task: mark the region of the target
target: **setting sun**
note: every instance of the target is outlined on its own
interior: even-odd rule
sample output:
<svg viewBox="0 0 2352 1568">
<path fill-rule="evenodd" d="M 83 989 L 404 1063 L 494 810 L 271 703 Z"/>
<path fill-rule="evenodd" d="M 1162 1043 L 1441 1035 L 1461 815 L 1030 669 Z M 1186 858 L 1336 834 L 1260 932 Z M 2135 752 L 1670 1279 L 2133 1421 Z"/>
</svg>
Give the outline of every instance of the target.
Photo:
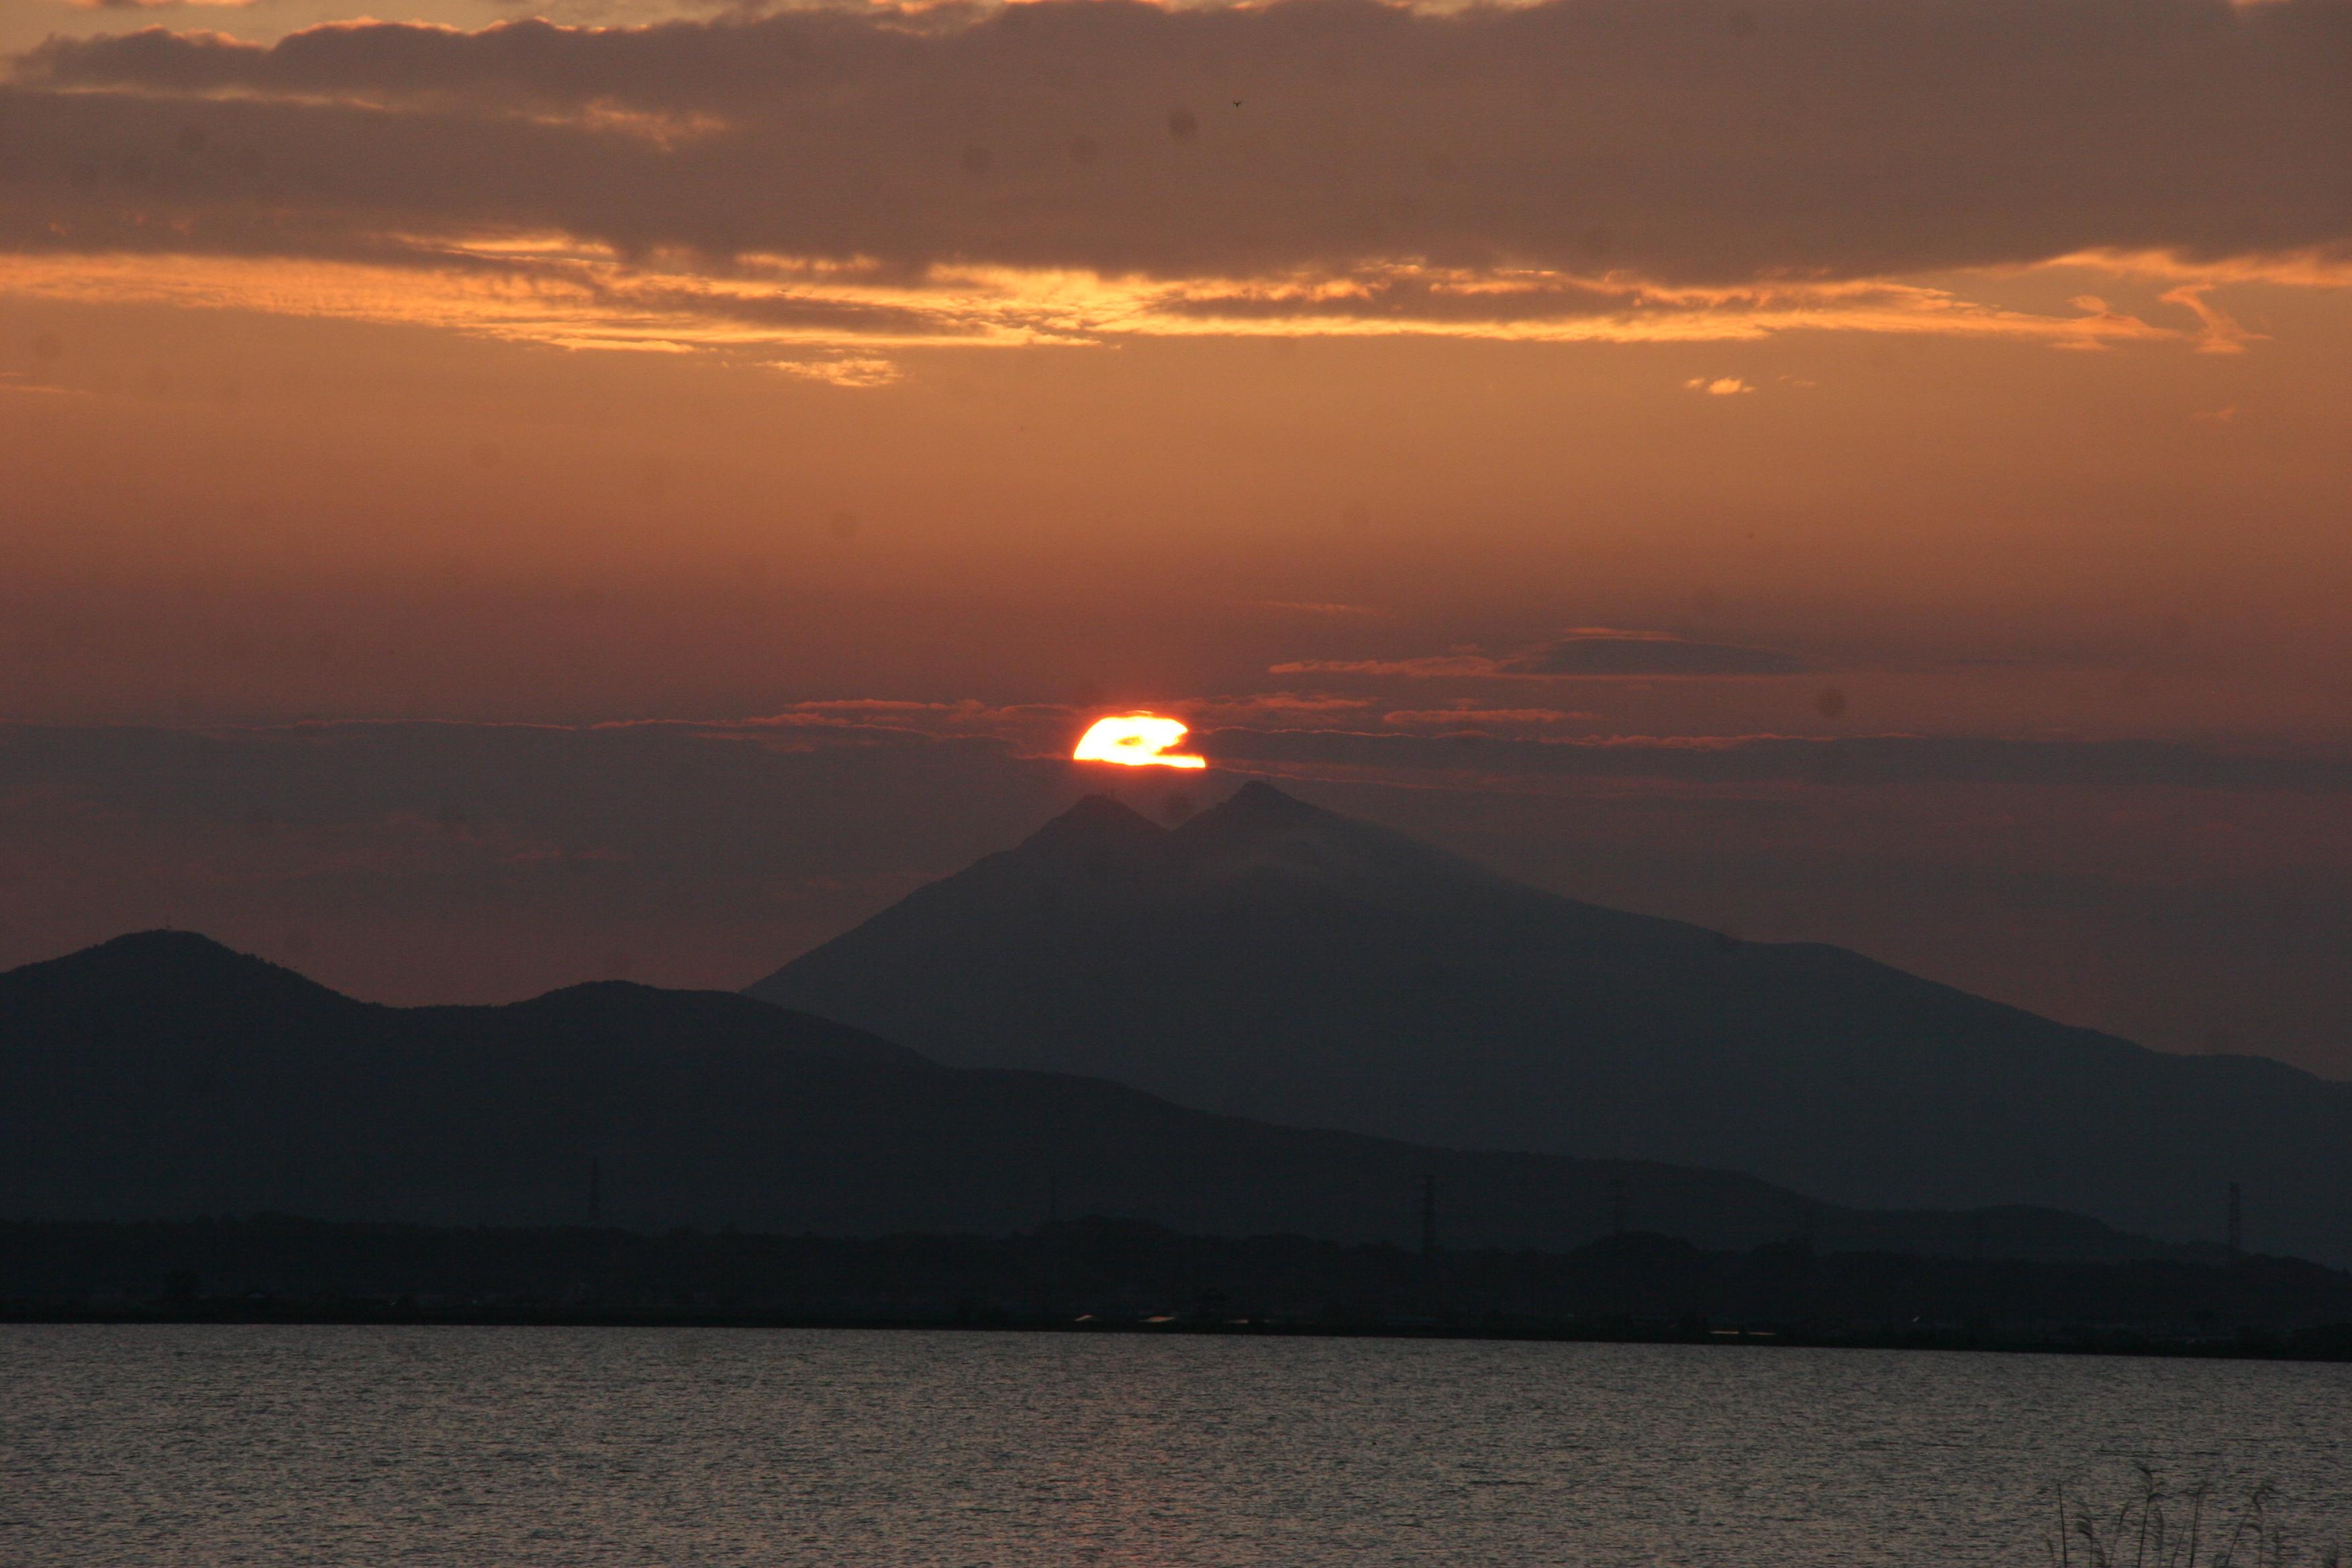
<svg viewBox="0 0 2352 1568">
<path fill-rule="evenodd" d="M 1188 727 L 1177 720 L 1146 714 L 1108 717 L 1094 723 L 1080 740 L 1073 752 L 1073 760 L 1102 762 L 1129 766 L 1160 765 L 1185 769 L 1203 769 L 1206 760 L 1197 755 L 1171 754 L 1169 749 L 1180 743 Z"/>
</svg>

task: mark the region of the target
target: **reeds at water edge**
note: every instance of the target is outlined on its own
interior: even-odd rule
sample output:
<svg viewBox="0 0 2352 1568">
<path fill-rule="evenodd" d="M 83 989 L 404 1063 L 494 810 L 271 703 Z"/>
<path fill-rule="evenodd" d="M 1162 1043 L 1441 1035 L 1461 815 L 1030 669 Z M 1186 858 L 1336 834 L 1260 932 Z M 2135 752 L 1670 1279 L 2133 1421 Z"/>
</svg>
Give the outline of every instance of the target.
<svg viewBox="0 0 2352 1568">
<path fill-rule="evenodd" d="M 2154 1464 L 2134 1460 L 2133 1476 L 2118 1499 L 2101 1501 L 2060 1481 L 2043 1489 L 2051 1511 L 2042 1531 L 2048 1563 L 2054 1568 L 2345 1568 L 2346 1550 L 2339 1541 L 2307 1543 L 2294 1536 L 2277 1514 L 2278 1489 L 2267 1479 L 2225 1494 L 2210 1478 L 2178 1486 Z"/>
</svg>

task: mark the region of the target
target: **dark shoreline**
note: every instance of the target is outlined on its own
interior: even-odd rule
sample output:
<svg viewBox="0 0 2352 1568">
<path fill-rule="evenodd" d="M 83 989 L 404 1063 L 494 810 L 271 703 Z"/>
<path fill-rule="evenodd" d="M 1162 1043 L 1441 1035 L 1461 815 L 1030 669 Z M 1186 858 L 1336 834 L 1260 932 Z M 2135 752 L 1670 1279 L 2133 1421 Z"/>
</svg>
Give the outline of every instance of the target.
<svg viewBox="0 0 2352 1568">
<path fill-rule="evenodd" d="M 886 1316 L 549 1306 L 498 1306 L 362 1300 L 75 1303 L 0 1301 L 0 1326 L 318 1326 L 902 1331 L 1292 1339 L 1389 1339 L 1527 1342 L 1700 1345 L 1751 1348 L 1861 1349 L 2321 1363 L 2352 1362 L 2352 1323 L 2277 1333 L 2254 1331 L 2218 1339 L 2168 1338 L 2116 1330 L 2039 1333 L 1930 1328 L 1831 1331 L 1795 1327 L 1718 1327 L 1705 1323 L 1450 1322 L 1248 1321 L 1237 1322 L 1045 1318 L 1010 1314 Z"/>
<path fill-rule="evenodd" d="M 1189 1236 L 1138 1222 L 1089 1216 L 1011 1235 L 783 1236 L 677 1229 L 658 1235 L 611 1227 L 466 1228 L 257 1216 L 143 1222 L 0 1222 L 0 1322 L 953 1329 L 1047 1332 L 1453 1339 L 1955 1350 L 2245 1359 L 2352 1360 L 2352 1276 L 2298 1259 L 2252 1256 L 2224 1263 L 2154 1259 L 2070 1263 L 1882 1252 L 1817 1252 L 1801 1238 L 1741 1251 L 1707 1251 L 1665 1236 L 1630 1232 L 1566 1252 L 1350 1246 L 1296 1236 Z"/>
</svg>

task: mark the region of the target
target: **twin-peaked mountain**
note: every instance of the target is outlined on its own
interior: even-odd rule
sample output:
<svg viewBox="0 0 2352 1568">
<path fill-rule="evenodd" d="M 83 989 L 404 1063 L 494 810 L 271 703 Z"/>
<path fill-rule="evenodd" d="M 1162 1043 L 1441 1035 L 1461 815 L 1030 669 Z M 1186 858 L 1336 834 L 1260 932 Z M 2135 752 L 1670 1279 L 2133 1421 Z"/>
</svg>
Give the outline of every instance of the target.
<svg viewBox="0 0 2352 1568">
<path fill-rule="evenodd" d="M 362 1003 L 193 934 L 152 931 L 0 975 L 0 1219 L 142 1220 L 263 1213 L 448 1226 L 607 1223 L 648 1231 L 680 1226 L 829 1235 L 1003 1232 L 1034 1227 L 1052 1214 L 1118 1215 L 1208 1235 L 1294 1234 L 1342 1241 L 1415 1239 L 1424 1177 L 1435 1177 L 1441 1240 L 1449 1247 L 1567 1247 L 1607 1233 L 1617 1218 L 1715 1247 L 1749 1247 L 1810 1230 L 1822 1247 L 2071 1259 L 2164 1255 L 2169 1248 L 2075 1216 L 2024 1208 L 1979 1214 L 1875 1214 L 1816 1204 L 1748 1176 L 1652 1164 L 1427 1149 L 1356 1134 L 1292 1129 L 1191 1110 L 1105 1081 L 1034 1072 L 948 1068 L 860 1031 L 743 997 L 612 984 L 579 986 L 508 1006 L 394 1008 Z"/>
<path fill-rule="evenodd" d="M 1214 1111 L 1443 1145 L 1659 1161 L 1744 1171 L 1843 1203 L 1880 1206 L 2053 1205 L 2176 1240 L 2221 1237 L 2229 1183 L 2243 1184 L 2250 1244 L 2341 1259 L 2352 1247 L 2352 1088 L 2258 1058 L 2170 1056 L 1969 995 L 1831 946 L 1740 942 L 1687 924 L 1604 909 L 1530 889 L 1463 859 L 1255 784 L 1171 831 L 1104 797 L 1088 797 L 1024 843 L 929 887 L 750 988 L 751 995 L 872 1030 L 950 1064 L 1093 1074 Z"/>
</svg>

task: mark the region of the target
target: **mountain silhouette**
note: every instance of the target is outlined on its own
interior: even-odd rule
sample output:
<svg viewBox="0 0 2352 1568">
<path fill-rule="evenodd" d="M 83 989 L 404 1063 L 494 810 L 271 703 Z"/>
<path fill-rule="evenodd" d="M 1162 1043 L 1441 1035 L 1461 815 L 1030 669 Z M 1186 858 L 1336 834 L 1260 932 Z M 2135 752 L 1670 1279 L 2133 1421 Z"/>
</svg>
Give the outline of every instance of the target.
<svg viewBox="0 0 2352 1568">
<path fill-rule="evenodd" d="M 1039 1072 L 948 1068 L 865 1032 L 733 994 L 673 991 L 616 982 L 575 986 L 513 1005 L 395 1008 L 362 1003 L 190 933 L 147 932 L 0 975 L 0 1219 L 126 1220 L 271 1213 L 451 1226 L 606 1223 L 653 1230 L 685 1225 L 785 1233 L 1006 1232 L 1063 1215 L 1108 1214 L 1213 1235 L 1297 1234 L 1341 1241 L 1415 1240 L 1423 1178 L 1436 1179 L 1442 1238 L 1448 1247 L 1569 1247 L 1627 1224 L 1717 1247 L 1746 1247 L 1806 1232 L 1826 1246 L 2065 1259 L 2163 1256 L 2178 1250 L 2073 1215 L 2022 1208 L 1979 1214 L 1871 1214 L 1808 1201 L 1748 1176 L 1655 1164 L 1429 1149 L 1350 1133 L 1297 1130 L 1198 1111 L 1113 1083 Z M 1077 861 L 1131 826 L 1092 806 L 1050 836 Z"/>
<path fill-rule="evenodd" d="M 1962 993 L 1829 945 L 1757 942 L 1545 893 L 1444 852 L 1254 784 L 1171 831 L 1101 796 L 1085 800 L 1025 842 L 929 887 L 749 988 L 749 994 L 877 1031 L 947 1063 L 1094 1074 L 1220 1112 L 1445 1145 L 1654 1160 L 1748 1172 L 1852 1205 L 2049 1205 L 2175 1240 L 2221 1237 L 2229 1183 L 2243 1184 L 2251 1240 L 2330 1259 L 2352 1247 L 2352 1088 L 2258 1058 L 2169 1056 Z"/>
</svg>

